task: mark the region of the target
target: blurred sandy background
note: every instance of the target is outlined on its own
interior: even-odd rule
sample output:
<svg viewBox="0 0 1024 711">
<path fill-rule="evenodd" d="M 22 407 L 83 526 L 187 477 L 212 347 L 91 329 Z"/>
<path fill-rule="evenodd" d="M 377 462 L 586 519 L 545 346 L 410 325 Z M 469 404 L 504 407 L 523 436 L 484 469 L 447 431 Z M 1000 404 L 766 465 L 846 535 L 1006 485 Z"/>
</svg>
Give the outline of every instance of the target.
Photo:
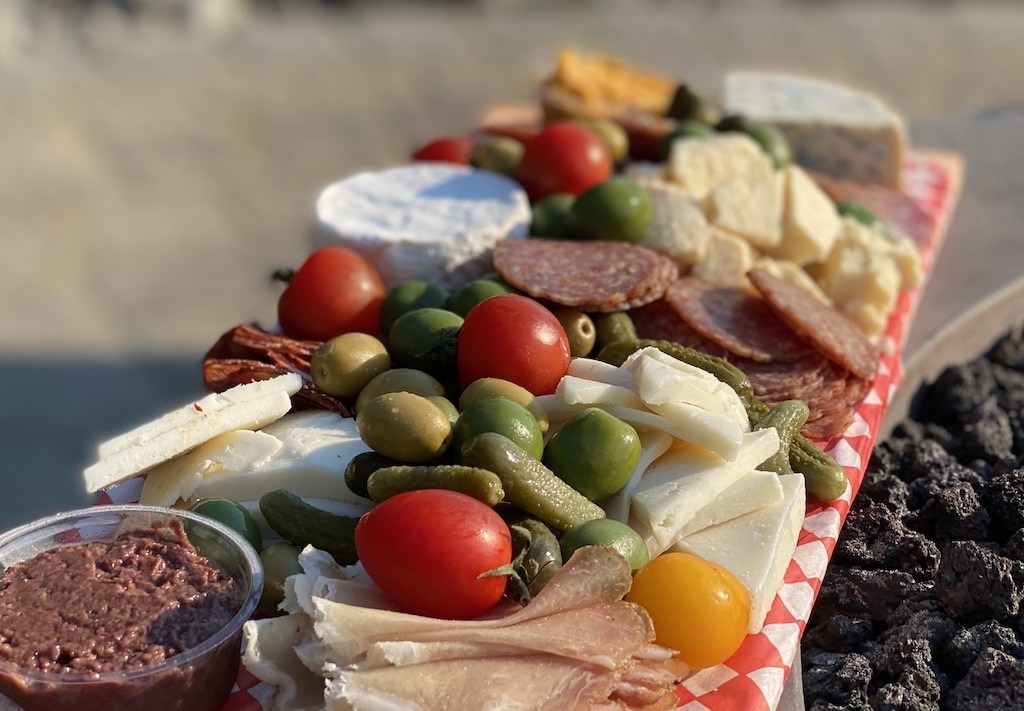
<svg viewBox="0 0 1024 711">
<path fill-rule="evenodd" d="M 500 101 L 527 101 L 560 46 L 606 51 L 711 88 L 720 72 L 731 67 L 783 68 L 849 82 L 878 92 L 909 117 L 914 143 L 958 150 L 969 158 L 964 199 L 911 339 L 911 348 L 961 309 L 1024 272 L 1024 2 L 975 0 L 571 2 L 488 0 L 437 3 L 190 0 L 0 0 L 0 301 L 0 460 L 7 494 L 0 498 L 0 528 L 91 501 L 79 480 L 97 442 L 201 394 L 200 356 L 221 332 L 242 321 L 273 322 L 277 290 L 268 277 L 275 268 L 301 263 L 313 200 L 320 187 L 355 170 L 401 162 L 418 141 L 471 128 L 487 106 Z"/>
</svg>

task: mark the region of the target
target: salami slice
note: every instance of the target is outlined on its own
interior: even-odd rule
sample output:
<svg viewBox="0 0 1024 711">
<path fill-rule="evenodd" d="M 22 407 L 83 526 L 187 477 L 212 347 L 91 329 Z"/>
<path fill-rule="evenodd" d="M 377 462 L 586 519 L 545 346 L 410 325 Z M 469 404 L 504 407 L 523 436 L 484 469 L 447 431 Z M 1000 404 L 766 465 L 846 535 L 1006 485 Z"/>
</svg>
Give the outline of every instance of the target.
<svg viewBox="0 0 1024 711">
<path fill-rule="evenodd" d="M 664 299 L 660 299 L 632 311 L 630 315 L 639 338 L 669 341 L 719 357 L 727 357 L 731 355 L 727 350 L 707 339 L 690 327 Z"/>
<path fill-rule="evenodd" d="M 786 362 L 798 360 L 812 354 L 813 350 L 758 296 L 740 288 L 716 286 L 697 277 L 688 276 L 675 281 L 666 292 L 665 299 L 688 325 L 700 335 L 735 355 L 758 362 Z"/>
<path fill-rule="evenodd" d="M 748 273 L 748 278 L 765 298 L 765 302 L 795 331 L 807 339 L 826 357 L 842 366 L 860 378 L 872 379 L 878 367 L 879 357 L 876 349 L 855 324 L 834 308 L 821 302 L 802 290 L 775 277 L 763 270 L 755 268 Z"/>
<path fill-rule="evenodd" d="M 493 254 L 494 268 L 507 283 L 535 298 L 584 311 L 599 312 L 623 311 L 661 299 L 667 287 L 678 277 L 678 267 L 672 259 L 645 248 L 621 242 L 526 239 L 522 240 L 503 240 L 496 245 Z"/>
</svg>

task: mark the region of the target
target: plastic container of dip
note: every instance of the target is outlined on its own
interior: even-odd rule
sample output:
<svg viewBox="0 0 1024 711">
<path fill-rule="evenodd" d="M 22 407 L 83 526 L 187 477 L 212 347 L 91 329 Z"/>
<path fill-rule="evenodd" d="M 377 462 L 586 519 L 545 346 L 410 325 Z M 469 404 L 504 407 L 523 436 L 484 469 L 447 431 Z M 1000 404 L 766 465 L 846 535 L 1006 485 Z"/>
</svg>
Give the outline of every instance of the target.
<svg viewBox="0 0 1024 711">
<path fill-rule="evenodd" d="M 135 530 L 168 529 L 179 522 L 192 546 L 225 576 L 237 582 L 241 592 L 241 604 L 229 622 L 212 636 L 177 654 L 145 666 L 118 671 L 91 673 L 57 673 L 19 667 L 9 662 L 0 662 L 0 693 L 26 710 L 126 711 L 159 709 L 163 711 L 214 711 L 224 705 L 238 673 L 243 623 L 252 615 L 262 592 L 264 573 L 257 553 L 243 537 L 223 524 L 204 516 L 177 509 L 136 505 L 112 505 L 70 511 L 35 521 L 0 536 L 0 565 L 5 569 L 53 548 L 84 543 L 113 541 L 119 534 Z"/>
</svg>

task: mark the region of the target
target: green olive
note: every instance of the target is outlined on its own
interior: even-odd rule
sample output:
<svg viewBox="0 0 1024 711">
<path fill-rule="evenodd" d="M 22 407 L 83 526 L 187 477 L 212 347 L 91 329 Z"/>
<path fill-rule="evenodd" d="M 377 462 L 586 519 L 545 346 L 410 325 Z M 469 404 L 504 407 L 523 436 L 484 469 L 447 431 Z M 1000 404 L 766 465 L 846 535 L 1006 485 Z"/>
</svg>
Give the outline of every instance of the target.
<svg viewBox="0 0 1024 711">
<path fill-rule="evenodd" d="M 465 411 L 476 403 L 486 399 L 499 398 L 506 398 L 526 408 L 536 419 L 543 433 L 549 429 L 549 420 L 546 410 L 532 393 L 521 386 L 506 380 L 490 377 L 485 377 L 471 382 L 463 392 L 459 399 L 459 409 Z"/>
<path fill-rule="evenodd" d="M 875 212 L 862 203 L 849 200 L 845 200 L 836 203 L 836 209 L 839 215 L 849 217 L 877 232 L 885 232 L 885 225 Z"/>
<path fill-rule="evenodd" d="M 592 501 L 599 501 L 615 493 L 629 481 L 640 455 L 640 439 L 632 426 L 599 408 L 588 408 L 577 414 L 554 435 L 544 448 L 543 463 L 561 479 Z"/>
<path fill-rule="evenodd" d="M 460 415 L 458 408 L 448 399 L 442 396 L 437 395 L 435 396 L 427 396 L 426 399 L 438 407 L 444 413 L 453 428 Z"/>
<path fill-rule="evenodd" d="M 311 374 L 315 385 L 321 390 L 336 397 L 347 398 L 355 397 L 370 381 L 390 368 L 390 357 L 384 345 L 377 339 L 367 334 L 354 332 L 341 335 L 325 342 L 313 354 L 311 360 Z"/>
<path fill-rule="evenodd" d="M 393 288 L 384 299 L 381 309 L 381 321 L 382 331 L 386 334 L 397 319 L 405 313 L 422 308 L 443 308 L 449 294 L 443 289 L 424 280 L 411 280 L 403 283 Z"/>
<path fill-rule="evenodd" d="M 778 170 L 783 169 L 793 162 L 792 150 L 788 139 L 780 129 L 772 125 L 749 122 L 745 132 L 759 144 L 772 160 L 774 168 Z"/>
<path fill-rule="evenodd" d="M 712 123 L 717 119 L 716 112 L 710 103 L 706 101 L 699 95 L 692 91 L 688 85 L 684 83 L 678 86 L 666 114 L 670 118 L 681 120 L 692 120 L 707 123 Z"/>
<path fill-rule="evenodd" d="M 264 586 L 258 606 L 259 612 L 266 616 L 272 616 L 278 614 L 278 605 L 284 600 L 284 583 L 287 577 L 302 573 L 302 569 L 298 561 L 299 549 L 292 545 L 282 542 L 273 544 L 262 550 L 259 555 L 264 569 Z"/>
<path fill-rule="evenodd" d="M 357 429 L 364 442 L 379 454 L 405 463 L 422 463 L 435 459 L 444 454 L 452 439 L 452 427 L 443 411 L 424 397 L 407 392 L 394 392 L 384 394 L 367 402 L 359 411 L 356 418 Z"/>
<path fill-rule="evenodd" d="M 355 404 L 355 408 L 357 412 L 369 401 L 385 393 L 405 391 L 426 397 L 433 395 L 445 395 L 445 389 L 438 380 L 423 371 L 407 368 L 395 368 L 384 372 L 372 379 L 360 392 Z"/>
<path fill-rule="evenodd" d="M 596 331 L 594 323 L 588 315 L 579 311 L 571 309 L 557 309 L 553 312 L 565 331 L 568 338 L 572 357 L 585 357 L 592 351 L 596 340 Z"/>
<path fill-rule="evenodd" d="M 715 130 L 719 132 L 741 132 L 746 133 L 751 122 L 746 117 L 740 114 L 728 114 L 720 119 L 715 126 Z"/>
<path fill-rule="evenodd" d="M 262 546 L 262 535 L 259 527 L 249 510 L 239 503 L 230 499 L 220 498 L 205 498 L 197 501 L 189 506 L 189 510 L 212 518 L 237 531 L 258 551 Z"/>
<path fill-rule="evenodd" d="M 576 198 L 573 194 L 565 193 L 556 193 L 546 197 L 533 205 L 530 232 L 531 236 L 560 238 L 566 236 L 569 217 L 571 210 Z"/>
<path fill-rule="evenodd" d="M 475 142 L 470 158 L 471 165 L 481 169 L 495 172 L 510 176 L 514 175 L 520 164 L 525 148 L 522 142 L 506 136 L 489 135 L 481 138 Z"/>
<path fill-rule="evenodd" d="M 568 228 L 570 235 L 576 238 L 633 242 L 642 235 L 652 219 L 653 209 L 650 197 L 646 190 L 635 181 L 625 177 L 613 177 L 583 192 L 576 200 L 570 212 Z"/>
<path fill-rule="evenodd" d="M 496 296 L 513 293 L 513 289 L 499 279 L 477 279 L 466 284 L 451 296 L 447 303 L 447 309 L 464 318 L 473 307 L 486 299 Z"/>
<path fill-rule="evenodd" d="M 608 148 L 614 163 L 619 164 L 628 157 L 629 149 L 629 139 L 627 134 L 621 126 L 613 121 L 605 119 L 578 119 L 578 122 L 583 124 L 595 132 L 604 142 Z"/>
<path fill-rule="evenodd" d="M 701 138 L 711 136 L 715 134 L 715 130 L 708 124 L 694 120 L 681 120 L 678 124 L 665 138 L 662 145 L 662 160 L 667 160 L 670 154 L 672 145 L 676 140 L 690 138 Z"/>
</svg>

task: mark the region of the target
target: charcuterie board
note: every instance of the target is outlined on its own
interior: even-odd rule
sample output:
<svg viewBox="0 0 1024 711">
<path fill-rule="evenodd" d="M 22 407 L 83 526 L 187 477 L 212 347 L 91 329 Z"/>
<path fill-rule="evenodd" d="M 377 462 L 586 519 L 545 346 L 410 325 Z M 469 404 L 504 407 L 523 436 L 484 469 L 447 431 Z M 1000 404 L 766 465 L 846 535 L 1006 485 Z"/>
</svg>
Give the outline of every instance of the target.
<svg viewBox="0 0 1024 711">
<path fill-rule="evenodd" d="M 902 292 L 882 338 L 882 361 L 868 392 L 856 408 L 853 421 L 842 436 L 816 442 L 842 466 L 851 484 L 841 498 L 828 505 L 813 503 L 808 506 L 794 556 L 789 563 L 782 586 L 759 633 L 748 636 L 738 651 L 725 663 L 699 671 L 678 686 L 679 706 L 690 709 L 774 709 L 777 705 L 802 634 L 850 504 L 857 491 L 891 397 L 901 378 L 902 348 L 924 288 L 924 283 Z M 874 203 L 875 210 L 899 223 L 919 248 L 925 275 L 929 274 L 939 251 L 959 193 L 963 167 L 956 156 L 937 153 L 913 153 L 905 163 L 902 178 L 903 192 L 888 208 L 882 203 Z M 264 708 L 274 690 L 241 667 L 235 688 L 224 709 L 239 710 Z M 141 480 L 135 479 L 108 490 L 100 498 L 100 503 L 121 503 L 139 500 Z M 869 203 L 872 196 L 857 196 Z"/>
</svg>

